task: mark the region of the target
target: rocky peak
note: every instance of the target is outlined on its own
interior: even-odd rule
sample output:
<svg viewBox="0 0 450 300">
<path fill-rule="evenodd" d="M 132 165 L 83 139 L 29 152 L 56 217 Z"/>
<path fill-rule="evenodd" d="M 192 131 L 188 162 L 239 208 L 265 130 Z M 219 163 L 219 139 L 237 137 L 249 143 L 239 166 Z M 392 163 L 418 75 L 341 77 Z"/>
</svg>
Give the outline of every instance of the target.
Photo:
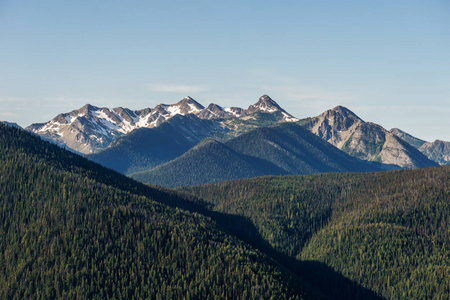
<svg viewBox="0 0 450 300">
<path fill-rule="evenodd" d="M 362 119 L 357 116 L 357 115 L 347 108 L 343 106 L 338 105 L 332 109 L 325 112 L 324 114 L 340 116 L 345 118 L 349 118 L 355 120 L 361 120 L 362 122 Z"/>
<path fill-rule="evenodd" d="M 206 108 L 189 96 L 188 96 L 174 104 L 160 104 L 152 109 L 132 110 L 121 107 L 111 109 L 104 107 L 98 107 L 88 104 L 77 110 L 59 115 L 54 119 L 46 123 L 30 125 L 27 129 L 81 153 L 91 153 L 100 151 L 107 147 L 113 140 L 134 130 L 141 127 L 151 128 L 156 127 L 178 115 L 185 116 L 192 115 L 200 119 L 215 120 L 220 127 L 235 130 L 238 125 L 228 120 L 248 117 L 258 121 L 259 115 L 248 116 L 248 111 L 244 109 L 235 107 L 225 109 L 216 104 L 211 104 Z M 263 95 L 255 105 L 251 106 L 250 113 L 259 111 L 273 114 L 273 122 L 292 122 L 297 120 L 282 109 L 268 95 Z"/>
<path fill-rule="evenodd" d="M 216 104 L 212 103 L 208 105 L 207 109 L 213 112 L 218 112 L 223 111 L 223 108 L 220 106 Z"/>
<path fill-rule="evenodd" d="M 172 113 L 178 113 L 186 115 L 186 114 L 199 112 L 200 111 L 205 108 L 203 106 L 195 100 L 189 96 L 187 96 L 174 105 L 169 106 L 168 111 Z"/>
<path fill-rule="evenodd" d="M 337 106 L 334 108 L 326 111 L 320 115 L 314 118 L 312 123 L 310 123 L 308 127 L 318 127 L 314 130 L 320 130 L 324 136 L 329 136 L 333 135 L 332 131 L 337 132 L 346 131 L 357 124 L 358 124 L 364 121 L 358 117 L 358 116 L 348 109 L 342 106 Z"/>
<path fill-rule="evenodd" d="M 418 138 L 415 137 L 407 133 L 400 129 L 396 128 L 393 128 L 389 131 L 393 134 L 405 141 L 413 146 L 418 149 L 427 142 Z"/>
<path fill-rule="evenodd" d="M 212 103 L 210 104 L 209 104 L 207 108 L 204 109 L 197 114 L 198 117 L 202 119 L 229 119 L 233 117 L 228 113 L 220 106 L 216 104 Z"/>
<path fill-rule="evenodd" d="M 441 165 L 450 165 L 450 142 L 443 141 L 439 140 L 435 140 L 435 141 L 431 143 L 429 142 L 424 143 L 419 149 L 419 151 L 420 151 L 430 159 L 440 164 Z"/>
<path fill-rule="evenodd" d="M 175 105 L 192 105 L 197 108 L 199 109 L 203 109 L 205 107 L 199 103 L 194 99 L 189 96 L 187 96 L 184 98 Z"/>
<path fill-rule="evenodd" d="M 245 114 L 245 110 L 239 107 L 231 107 L 223 109 L 230 115 L 234 117 L 238 118 L 244 115 Z"/>
<path fill-rule="evenodd" d="M 265 94 L 259 98 L 258 102 L 253 105 L 249 106 L 247 113 L 250 114 L 258 111 L 269 112 L 273 112 L 278 111 L 287 113 L 276 103 L 276 102 L 267 95 Z"/>
<path fill-rule="evenodd" d="M 365 122 L 351 111 L 342 106 L 338 106 L 310 120 L 302 125 L 308 130 L 340 149 L 349 154 L 364 160 L 381 162 L 385 164 L 394 165 L 404 168 L 413 168 L 434 166 L 434 163 L 428 159 L 413 147 L 379 125 L 371 122 Z"/>
<path fill-rule="evenodd" d="M 97 110 L 100 108 L 90 105 L 91 104 L 87 104 L 85 105 L 81 108 L 79 109 L 77 113 L 85 114 L 86 115 L 93 111 Z"/>
</svg>

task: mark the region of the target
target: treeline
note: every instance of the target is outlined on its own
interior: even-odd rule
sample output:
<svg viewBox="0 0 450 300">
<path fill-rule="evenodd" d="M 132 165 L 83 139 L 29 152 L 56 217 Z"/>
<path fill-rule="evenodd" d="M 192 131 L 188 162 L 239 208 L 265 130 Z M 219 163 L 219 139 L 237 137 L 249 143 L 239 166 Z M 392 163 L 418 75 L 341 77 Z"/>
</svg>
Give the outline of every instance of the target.
<svg viewBox="0 0 450 300">
<path fill-rule="evenodd" d="M 165 202 L 174 204 L 179 203 L 175 195 L 143 186 L 115 172 L 109 171 L 76 155 L 63 150 L 21 130 L 0 125 L 0 299 L 94 298 L 211 299 L 295 299 L 312 296 L 304 288 L 304 284 L 299 278 L 283 269 L 270 258 L 221 230 L 210 218 L 161 204 Z"/>
<path fill-rule="evenodd" d="M 263 239 L 272 247 L 301 263 L 320 262 L 386 298 L 395 299 L 450 299 L 450 167 L 437 167 L 426 169 L 358 174 L 327 174 L 303 176 L 266 177 L 233 181 L 182 189 L 186 192 L 197 196 L 200 200 L 208 202 L 211 208 L 219 212 L 241 216 L 249 219 Z M 315 282 L 319 287 L 324 282 Z"/>
</svg>

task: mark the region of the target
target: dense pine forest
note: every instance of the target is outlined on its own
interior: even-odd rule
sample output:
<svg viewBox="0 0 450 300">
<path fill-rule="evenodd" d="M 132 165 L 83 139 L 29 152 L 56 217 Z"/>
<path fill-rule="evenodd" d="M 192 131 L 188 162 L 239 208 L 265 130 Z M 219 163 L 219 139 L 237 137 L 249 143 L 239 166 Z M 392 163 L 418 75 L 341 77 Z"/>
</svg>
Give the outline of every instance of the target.
<svg viewBox="0 0 450 300">
<path fill-rule="evenodd" d="M 40 139 L 19 129 L 0 125 L 0 298 L 12 299 L 35 298 L 141 298 L 164 299 L 371 299 L 446 299 L 450 297 L 450 226 L 448 220 L 450 209 L 450 166 L 416 170 L 369 173 L 336 173 L 301 176 L 269 176 L 180 189 L 176 191 L 147 186 Z"/>
<path fill-rule="evenodd" d="M 245 217 L 266 243 L 281 253 L 304 265 L 324 264 L 348 278 L 375 292 L 382 297 L 392 299 L 450 299 L 450 167 L 436 167 L 409 171 L 395 171 L 360 174 L 329 174 L 302 176 L 266 177 L 233 181 L 182 189 L 186 192 L 197 196 L 200 200 L 208 202 L 210 208 L 216 211 Z M 329 287 L 313 276 L 317 270 L 311 270 L 302 276 L 308 277 L 325 291 Z"/>
<path fill-rule="evenodd" d="M 296 299 L 314 297 L 299 278 L 282 267 L 270 258 L 222 230 L 213 220 L 200 214 L 176 208 L 173 194 L 147 187 L 42 140 L 21 130 L 0 124 L 0 251 L 0 299 L 96 298 L 205 299 Z"/>
</svg>

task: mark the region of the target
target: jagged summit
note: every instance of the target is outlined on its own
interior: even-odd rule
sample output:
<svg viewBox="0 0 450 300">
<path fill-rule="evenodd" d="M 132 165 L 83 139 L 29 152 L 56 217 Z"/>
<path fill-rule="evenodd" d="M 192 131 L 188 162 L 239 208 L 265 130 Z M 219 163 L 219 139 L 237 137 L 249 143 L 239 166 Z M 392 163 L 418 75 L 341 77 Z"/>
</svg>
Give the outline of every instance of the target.
<svg viewBox="0 0 450 300">
<path fill-rule="evenodd" d="M 389 131 L 393 134 L 405 141 L 413 146 L 417 149 L 418 149 L 427 142 L 418 138 L 415 137 L 398 128 L 393 128 Z"/>
<path fill-rule="evenodd" d="M 92 111 L 99 110 L 99 108 L 88 103 L 89 104 L 86 104 L 81 108 L 78 110 L 78 113 L 82 113 L 87 114 Z"/>
<path fill-rule="evenodd" d="M 419 149 L 419 150 L 429 158 L 435 161 L 441 165 L 450 165 L 450 142 L 443 141 L 439 140 L 435 140 L 434 142 L 427 142 L 422 145 Z"/>
<path fill-rule="evenodd" d="M 219 105 L 212 103 L 210 104 L 209 104 L 207 108 L 208 110 L 216 112 L 217 111 L 223 111 L 223 108 Z"/>
<path fill-rule="evenodd" d="M 254 104 L 249 106 L 247 113 L 249 114 L 253 113 L 257 111 L 270 112 L 280 111 L 281 112 L 285 112 L 276 102 L 267 95 L 265 94 L 259 98 L 258 102 Z"/>
<path fill-rule="evenodd" d="M 200 118 L 205 119 L 214 119 L 219 120 L 219 119 L 223 120 L 230 119 L 233 117 L 229 112 L 225 111 L 225 109 L 218 105 L 213 103 L 210 103 L 207 108 L 203 109 L 197 116 Z"/>
<path fill-rule="evenodd" d="M 185 115 L 185 114 L 194 113 L 201 111 L 205 107 L 199 103 L 195 100 L 189 96 L 187 96 L 174 105 L 169 105 L 168 110 L 172 113 L 177 113 Z"/>
<path fill-rule="evenodd" d="M 362 122 L 362 119 L 349 109 L 343 106 L 339 105 L 332 109 L 325 112 L 324 114 L 328 114 L 329 115 L 331 114 L 340 115 L 344 117 L 353 119 L 354 120 L 361 120 Z"/>
<path fill-rule="evenodd" d="M 86 154 L 95 153 L 108 147 L 116 138 L 125 135 L 138 128 L 150 128 L 157 127 L 175 116 L 180 115 L 186 116 L 191 114 L 200 119 L 213 120 L 221 127 L 234 130 L 248 126 L 243 119 L 238 125 L 231 121 L 240 118 L 251 118 L 254 124 L 258 124 L 259 115 L 254 113 L 261 112 L 272 114 L 270 122 L 290 122 L 298 120 L 283 110 L 278 104 L 267 95 L 263 95 L 256 104 L 250 106 L 248 110 L 240 108 L 225 108 L 213 103 L 206 108 L 190 96 L 186 96 L 175 104 L 160 104 L 154 107 L 135 111 L 121 107 L 111 109 L 104 107 L 98 107 L 88 104 L 69 113 L 63 113 L 46 123 L 29 125 L 26 130 L 34 132 L 78 152 Z"/>
<path fill-rule="evenodd" d="M 310 119 L 310 120 L 302 125 L 308 130 L 340 149 L 349 154 L 364 160 L 380 162 L 387 164 L 395 165 L 408 169 L 434 166 L 435 164 L 423 155 L 413 147 L 379 125 L 369 122 L 365 122 L 350 110 L 342 106 L 337 106 L 334 108 L 326 111 L 320 115 Z"/>
<path fill-rule="evenodd" d="M 282 108 L 271 98 L 267 95 L 265 94 L 259 98 L 258 102 L 254 104 L 249 106 L 249 107 L 245 112 L 246 115 L 251 115 L 258 112 L 277 114 L 281 115 L 280 120 L 282 122 L 294 122 L 299 120 L 288 113 Z"/>
</svg>

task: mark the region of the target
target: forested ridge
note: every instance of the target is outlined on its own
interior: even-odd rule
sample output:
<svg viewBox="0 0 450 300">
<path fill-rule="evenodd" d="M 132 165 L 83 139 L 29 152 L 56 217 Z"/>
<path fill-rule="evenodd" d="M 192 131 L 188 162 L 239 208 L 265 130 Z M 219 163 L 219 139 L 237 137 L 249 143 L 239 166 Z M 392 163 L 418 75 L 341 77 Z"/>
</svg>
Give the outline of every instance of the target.
<svg viewBox="0 0 450 300">
<path fill-rule="evenodd" d="M 134 130 L 128 134 L 113 141 L 109 147 L 99 153 L 87 155 L 87 158 L 96 162 L 125 174 L 130 174 L 151 169 L 159 165 L 178 157 L 193 147 L 206 137 L 224 135 L 226 130 L 220 128 L 217 124 L 210 120 L 202 120 L 191 114 L 187 115 L 178 115 L 157 127 L 153 128 L 142 128 Z"/>
<path fill-rule="evenodd" d="M 254 299 L 318 298 L 323 299 L 375 299 L 379 296 L 394 299 L 446 299 L 450 297 L 450 227 L 448 220 L 450 209 L 450 167 L 440 167 L 410 171 L 363 173 L 320 174 L 304 176 L 273 176 L 225 182 L 173 191 L 144 185 L 49 143 L 19 129 L 0 125 L 0 298 L 14 299 L 33 298 L 51 298 Z"/>
<path fill-rule="evenodd" d="M 211 219 L 202 215 L 162 204 L 166 203 L 178 203 L 173 194 L 147 187 L 55 146 L 19 129 L 0 125 L 0 263 L 0 299 L 94 298 L 209 299 L 288 299 L 309 298 L 313 295 L 303 288 L 304 284 L 299 278 L 281 267 L 270 258 L 225 232 Z"/>
<path fill-rule="evenodd" d="M 269 175 L 304 174 L 331 172 L 360 172 L 377 171 L 393 167 L 376 163 L 363 161 L 348 155 L 295 123 L 284 123 L 269 127 L 260 127 L 223 142 L 209 140 L 199 144 L 181 156 L 167 163 L 160 165 L 153 169 L 132 174 L 129 176 L 145 183 L 156 184 L 168 187 L 176 187 L 218 182 L 235 179 Z"/>
<path fill-rule="evenodd" d="M 287 176 L 246 179 L 195 187 L 183 188 L 184 192 L 195 195 L 200 199 L 209 203 L 209 207 L 216 211 L 248 218 L 262 237 L 270 246 L 301 263 L 320 262 L 386 298 L 395 299 L 450 299 L 450 167 L 435 167 L 409 171 L 397 171 L 357 174 L 320 174 L 305 176 Z M 313 278 L 318 286 L 325 284 Z"/>
</svg>

